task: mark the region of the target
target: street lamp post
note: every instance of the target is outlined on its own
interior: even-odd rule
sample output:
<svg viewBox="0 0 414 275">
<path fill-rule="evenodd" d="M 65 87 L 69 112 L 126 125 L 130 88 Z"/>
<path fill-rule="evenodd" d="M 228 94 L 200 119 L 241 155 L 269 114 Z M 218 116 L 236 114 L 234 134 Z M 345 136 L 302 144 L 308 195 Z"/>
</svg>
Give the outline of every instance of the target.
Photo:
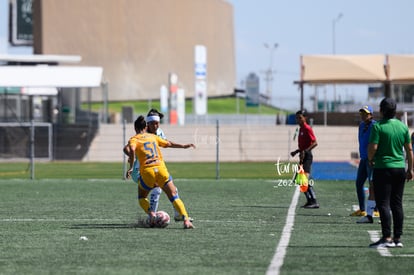
<svg viewBox="0 0 414 275">
<path fill-rule="evenodd" d="M 269 66 L 265 73 L 266 89 L 266 93 L 268 97 L 267 100 L 269 104 L 270 106 L 272 102 L 272 98 L 273 78 L 273 54 L 276 49 L 277 49 L 278 45 L 278 43 L 274 43 L 273 45 L 269 45 L 268 43 L 264 43 L 264 47 L 269 50 L 270 53 Z"/>
<path fill-rule="evenodd" d="M 332 20 L 332 52 L 335 56 L 336 52 L 336 32 L 335 34 L 336 29 L 336 25 L 343 16 L 342 12 L 341 14 L 340 12 L 337 17 Z"/>
<path fill-rule="evenodd" d="M 335 34 L 336 29 L 336 25 L 343 16 L 343 14 L 341 13 L 339 13 L 336 18 L 335 17 L 332 21 L 332 52 L 334 56 L 336 53 L 336 32 Z M 336 87 L 335 83 L 333 87 L 334 89 L 334 107 L 336 107 Z"/>
</svg>

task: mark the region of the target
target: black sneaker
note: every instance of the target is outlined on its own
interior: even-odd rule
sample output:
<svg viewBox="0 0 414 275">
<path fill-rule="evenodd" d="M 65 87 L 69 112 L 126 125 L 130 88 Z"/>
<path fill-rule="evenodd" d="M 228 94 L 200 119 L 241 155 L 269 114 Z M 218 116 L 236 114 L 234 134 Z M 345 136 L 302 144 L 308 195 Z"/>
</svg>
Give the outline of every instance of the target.
<svg viewBox="0 0 414 275">
<path fill-rule="evenodd" d="M 177 222 L 184 221 L 184 217 L 179 215 L 175 216 L 174 215 L 174 220 Z M 192 222 L 195 220 L 191 217 L 188 217 L 188 219 L 191 223 Z"/>
<path fill-rule="evenodd" d="M 395 247 L 402 248 L 403 247 L 403 243 L 399 240 L 401 239 L 394 239 L 394 241 Z"/>
<path fill-rule="evenodd" d="M 313 203 L 309 202 L 311 201 L 307 201 L 302 207 L 301 205 L 301 208 L 305 208 Z"/>
<path fill-rule="evenodd" d="M 366 216 L 365 216 L 358 220 L 356 223 L 360 224 L 365 223 L 371 223 L 371 224 L 373 223 L 373 219 L 372 216 L 368 215 Z"/>
<path fill-rule="evenodd" d="M 381 239 L 374 243 L 372 243 L 368 246 L 371 248 L 387 248 L 396 247 L 396 245 L 393 240 L 388 240 L 385 238 L 381 238 Z"/>
<path fill-rule="evenodd" d="M 318 209 L 320 207 L 318 203 L 316 202 L 312 202 L 314 203 L 311 203 L 307 205 L 304 206 L 304 208 L 309 209 Z"/>
</svg>

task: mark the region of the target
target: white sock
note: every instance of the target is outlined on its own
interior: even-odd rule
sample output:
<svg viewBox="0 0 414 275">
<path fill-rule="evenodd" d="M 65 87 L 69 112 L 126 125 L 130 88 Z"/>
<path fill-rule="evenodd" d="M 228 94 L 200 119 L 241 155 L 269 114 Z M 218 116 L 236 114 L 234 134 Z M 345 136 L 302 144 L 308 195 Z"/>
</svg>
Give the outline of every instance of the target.
<svg viewBox="0 0 414 275">
<path fill-rule="evenodd" d="M 376 204 L 374 200 L 367 200 L 367 215 L 371 216 L 372 218 L 373 214 Z"/>
<path fill-rule="evenodd" d="M 161 188 L 157 187 L 152 190 L 151 189 L 150 196 L 150 211 L 152 211 L 157 212 L 159 203 L 159 199 L 162 192 Z"/>
</svg>

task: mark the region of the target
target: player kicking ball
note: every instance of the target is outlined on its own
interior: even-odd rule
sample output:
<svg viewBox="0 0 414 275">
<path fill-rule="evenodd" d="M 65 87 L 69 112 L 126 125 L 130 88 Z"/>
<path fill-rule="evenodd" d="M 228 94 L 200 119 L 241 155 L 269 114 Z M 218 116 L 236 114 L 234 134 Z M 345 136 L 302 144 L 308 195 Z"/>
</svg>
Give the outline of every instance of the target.
<svg viewBox="0 0 414 275">
<path fill-rule="evenodd" d="M 151 109 L 148 113 L 146 118 L 147 126 L 147 132 L 154 134 L 160 137 L 165 140 L 167 140 L 166 136 L 163 131 L 160 127 L 160 122 L 164 115 L 155 109 Z M 158 212 L 159 201 L 162 191 L 161 187 L 156 187 L 151 190 L 149 195 L 150 199 L 150 207 L 151 211 Z M 135 158 L 133 171 L 131 172 L 131 176 L 132 180 L 138 184 L 138 180 L 140 175 L 139 169 L 140 165 L 137 159 Z M 174 219 L 176 222 L 183 221 L 183 218 L 174 207 Z M 127 151 L 129 146 L 124 146 L 124 152 L 128 157 L 129 153 Z M 192 223 L 193 219 L 189 216 L 189 218 Z"/>
<path fill-rule="evenodd" d="M 195 144 L 177 144 L 161 138 L 153 134 L 146 132 L 147 128 L 147 124 L 143 116 L 139 116 L 134 124 L 135 130 L 137 134 L 129 140 L 124 152 L 128 154 L 129 168 L 125 177 L 130 178 L 134 167 L 135 158 L 138 159 L 140 166 L 140 175 L 138 179 L 138 195 L 139 203 L 142 208 L 148 215 L 148 220 L 150 225 L 155 222 L 156 216 L 155 211 L 150 208 L 150 204 L 147 197 L 152 189 L 159 187 L 165 192 L 168 198 L 182 218 L 184 225 L 184 229 L 190 229 L 195 228 L 190 220 L 183 202 L 179 196 L 176 188 L 164 162 L 160 149 L 160 147 L 183 148 L 195 148 Z"/>
</svg>

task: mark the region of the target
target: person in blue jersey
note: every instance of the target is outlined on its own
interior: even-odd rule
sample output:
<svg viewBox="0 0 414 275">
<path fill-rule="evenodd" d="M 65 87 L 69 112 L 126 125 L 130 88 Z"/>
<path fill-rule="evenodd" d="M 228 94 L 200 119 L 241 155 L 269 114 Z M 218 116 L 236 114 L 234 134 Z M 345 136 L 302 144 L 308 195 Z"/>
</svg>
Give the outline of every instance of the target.
<svg viewBox="0 0 414 275">
<path fill-rule="evenodd" d="M 359 111 L 361 121 L 359 125 L 358 134 L 359 149 L 360 161 L 358 166 L 357 175 L 355 183 L 357 196 L 359 205 L 359 209 L 352 213 L 351 212 L 351 216 L 363 216 L 356 223 L 373 223 L 373 215 L 375 208 L 375 202 L 374 191 L 372 181 L 372 168 L 369 164 L 368 159 L 368 146 L 371 129 L 375 122 L 376 122 L 373 117 L 373 108 L 369 105 L 364 105 Z M 365 196 L 364 185 L 367 179 L 368 180 L 369 186 L 369 195 L 367 205 L 365 205 Z"/>
</svg>

